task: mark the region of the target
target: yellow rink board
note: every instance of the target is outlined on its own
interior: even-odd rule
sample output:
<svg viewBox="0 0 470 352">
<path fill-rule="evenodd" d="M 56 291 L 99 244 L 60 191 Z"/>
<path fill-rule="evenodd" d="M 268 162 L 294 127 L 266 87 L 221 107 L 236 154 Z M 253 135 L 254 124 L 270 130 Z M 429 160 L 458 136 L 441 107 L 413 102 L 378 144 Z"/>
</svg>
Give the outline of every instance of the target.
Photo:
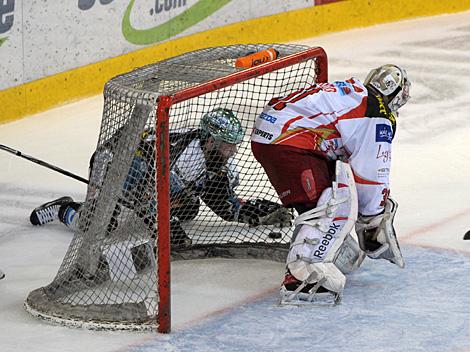
<svg viewBox="0 0 470 352">
<path fill-rule="evenodd" d="M 346 0 L 335 3 L 298 10 L 237 23 L 152 46 L 117 57 L 109 59 L 0 91 L 0 123 L 11 121 L 71 101 L 101 93 L 105 82 L 117 75 L 145 65 L 187 52 L 206 47 L 244 43 L 280 43 L 317 36 L 321 34 L 412 18 L 465 11 L 470 9 L 470 0 Z"/>
</svg>

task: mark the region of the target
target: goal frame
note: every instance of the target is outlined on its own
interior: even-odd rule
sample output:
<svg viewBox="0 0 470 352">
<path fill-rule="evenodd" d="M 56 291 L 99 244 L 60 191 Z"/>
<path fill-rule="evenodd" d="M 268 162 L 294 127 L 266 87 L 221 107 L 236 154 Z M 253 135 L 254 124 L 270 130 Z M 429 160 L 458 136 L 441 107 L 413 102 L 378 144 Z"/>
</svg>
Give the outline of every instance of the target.
<svg viewBox="0 0 470 352">
<path fill-rule="evenodd" d="M 171 95 L 165 95 L 159 96 L 157 101 L 156 122 L 155 157 L 158 173 L 156 173 L 156 191 L 158 195 L 157 214 L 157 242 L 158 252 L 157 259 L 158 293 L 159 299 L 158 304 L 157 329 L 158 333 L 169 333 L 171 329 L 171 256 L 170 233 L 170 199 L 169 195 L 170 179 L 170 143 L 169 139 L 170 121 L 170 112 L 171 106 L 189 99 L 220 89 L 296 64 L 312 59 L 316 59 L 316 82 L 328 82 L 328 70 L 327 55 L 322 47 L 314 47 L 303 51 L 269 62 L 250 68 L 179 91 Z"/>
</svg>

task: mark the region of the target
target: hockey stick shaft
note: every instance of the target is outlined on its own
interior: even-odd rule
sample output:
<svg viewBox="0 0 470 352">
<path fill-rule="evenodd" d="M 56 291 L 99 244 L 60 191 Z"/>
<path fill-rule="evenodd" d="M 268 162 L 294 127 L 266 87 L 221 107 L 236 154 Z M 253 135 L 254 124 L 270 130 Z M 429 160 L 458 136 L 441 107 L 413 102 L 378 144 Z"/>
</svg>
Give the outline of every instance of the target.
<svg viewBox="0 0 470 352">
<path fill-rule="evenodd" d="M 50 169 L 67 176 L 84 183 L 88 184 L 89 182 L 88 180 L 72 173 L 68 171 L 51 164 L 28 155 L 22 153 L 22 152 L 1 144 L 0 145 L 0 149 L 30 161 L 42 166 Z"/>
</svg>

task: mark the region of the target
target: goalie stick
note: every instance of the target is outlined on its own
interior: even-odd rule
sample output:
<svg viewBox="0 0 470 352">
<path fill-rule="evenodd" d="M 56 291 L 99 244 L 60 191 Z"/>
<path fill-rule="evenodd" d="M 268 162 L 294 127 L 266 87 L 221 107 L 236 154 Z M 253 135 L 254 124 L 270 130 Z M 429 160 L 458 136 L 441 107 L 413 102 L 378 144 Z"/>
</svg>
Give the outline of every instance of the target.
<svg viewBox="0 0 470 352">
<path fill-rule="evenodd" d="M 51 164 L 28 155 L 22 153 L 22 152 L 7 146 L 0 144 L 0 149 L 20 157 L 35 163 L 42 166 L 50 169 L 67 176 L 77 180 L 84 183 L 88 184 L 89 182 L 88 180 L 72 173 L 68 171 Z"/>
</svg>

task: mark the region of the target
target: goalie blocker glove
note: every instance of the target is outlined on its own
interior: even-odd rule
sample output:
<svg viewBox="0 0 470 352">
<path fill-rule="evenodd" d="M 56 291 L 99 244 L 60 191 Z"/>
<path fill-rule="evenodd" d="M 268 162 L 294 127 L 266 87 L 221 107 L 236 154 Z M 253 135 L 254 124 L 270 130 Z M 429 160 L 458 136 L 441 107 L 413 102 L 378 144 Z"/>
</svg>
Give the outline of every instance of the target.
<svg viewBox="0 0 470 352">
<path fill-rule="evenodd" d="M 262 199 L 251 199 L 242 204 L 239 211 L 238 220 L 240 222 L 247 223 L 251 226 L 266 225 L 277 225 L 280 227 L 290 227 L 294 216 L 290 210 L 277 203 Z"/>
</svg>

